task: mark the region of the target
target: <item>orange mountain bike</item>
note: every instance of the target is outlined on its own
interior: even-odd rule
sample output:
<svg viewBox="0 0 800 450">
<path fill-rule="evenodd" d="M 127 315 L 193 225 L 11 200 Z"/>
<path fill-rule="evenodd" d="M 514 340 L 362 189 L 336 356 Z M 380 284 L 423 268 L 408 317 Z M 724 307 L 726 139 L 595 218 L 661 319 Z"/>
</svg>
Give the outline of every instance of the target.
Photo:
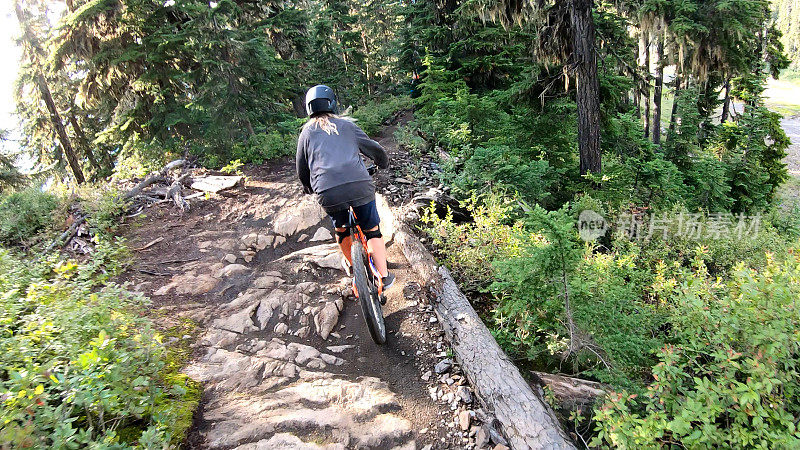
<svg viewBox="0 0 800 450">
<path fill-rule="evenodd" d="M 381 345 L 386 342 L 386 332 L 382 308 L 384 301 L 382 278 L 373 261 L 372 255 L 367 245 L 367 240 L 359 224 L 353 208 L 349 207 L 349 227 L 352 240 L 351 251 L 354 295 L 359 299 L 364 317 L 371 336 L 375 343 Z M 370 174 L 374 173 L 374 168 L 370 167 Z"/>
</svg>

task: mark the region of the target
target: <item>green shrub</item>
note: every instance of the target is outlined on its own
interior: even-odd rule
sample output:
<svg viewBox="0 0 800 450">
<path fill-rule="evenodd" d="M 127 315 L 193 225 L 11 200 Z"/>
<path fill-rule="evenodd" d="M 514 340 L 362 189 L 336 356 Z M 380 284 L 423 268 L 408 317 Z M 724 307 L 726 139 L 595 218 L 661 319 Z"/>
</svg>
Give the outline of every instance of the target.
<svg viewBox="0 0 800 450">
<path fill-rule="evenodd" d="M 537 207 L 527 215 L 526 228 L 530 236 L 519 255 L 499 259 L 494 262 L 497 280 L 491 287 L 500 300 L 495 316 L 496 326 L 511 338 L 515 353 L 523 353 L 529 360 L 539 361 L 546 360 L 548 355 L 571 362 L 575 373 L 582 372 L 602 381 L 620 385 L 635 385 L 643 380 L 650 365 L 652 352 L 663 343 L 663 334 L 659 331 L 664 315 L 660 305 L 648 303 L 645 291 L 652 277 L 650 273 L 637 265 L 637 248 L 633 246 L 625 251 L 595 252 L 593 246 L 580 243 L 572 209 L 567 205 L 560 210 L 548 212 Z"/>
<path fill-rule="evenodd" d="M 437 217 L 433 205 L 426 211 L 422 218 L 424 229 L 432 239 L 439 255 L 452 271 L 462 288 L 479 291 L 485 289 L 494 277 L 492 262 L 498 259 L 517 254 L 520 249 L 523 223 L 513 219 L 515 206 L 510 200 L 494 194 L 490 194 L 483 198 L 475 196 L 465 202 L 466 209 L 472 214 L 473 222 L 458 224 L 453 222 L 451 212 L 444 218 Z"/>
<path fill-rule="evenodd" d="M 37 233 L 53 224 L 53 212 L 58 205 L 57 197 L 36 189 L 28 189 L 23 191 L 15 192 L 3 197 L 0 201 L 0 242 L 11 245 L 16 245 L 33 237 Z"/>
<path fill-rule="evenodd" d="M 677 224 L 694 222 L 700 230 L 712 229 L 711 222 L 725 217 L 691 213 L 679 207 L 656 214 L 656 219 L 670 218 L 664 234 L 658 230 L 648 236 L 646 227 L 638 237 L 630 238 L 623 233 L 627 220 L 622 213 L 606 214 L 604 203 L 584 195 L 571 206 L 550 213 L 538 207 L 523 216 L 510 198 L 487 196 L 473 198 L 469 204 L 475 222 L 455 224 L 449 216 L 441 219 L 430 212 L 422 218 L 443 262 L 451 267 L 461 286 L 472 291 L 490 291 L 498 300 L 489 324 L 506 351 L 539 365 L 563 367 L 564 360 L 572 365 L 572 372 L 638 392 L 649 379 L 656 350 L 674 338 L 669 331 L 669 317 L 674 307 L 671 286 L 685 278 L 685 273 L 698 259 L 723 281 L 731 278 L 735 264 L 741 261 L 756 267 L 766 264 L 771 255 L 782 259 L 789 255 L 787 236 L 772 224 L 770 216 L 761 218 L 757 229 L 751 227 L 754 223 L 749 217 L 742 232 L 688 234 L 679 232 Z M 608 218 L 614 232 L 603 238 L 608 248 L 579 242 L 575 220 L 579 213 L 588 208 Z M 737 216 L 726 217 L 735 231 Z M 565 298 L 569 298 L 570 308 L 566 308 Z"/>
<path fill-rule="evenodd" d="M 488 187 L 511 194 L 517 192 L 526 201 L 533 203 L 540 203 L 546 201 L 550 195 L 550 189 L 554 182 L 554 174 L 547 161 L 531 156 L 541 152 L 534 149 L 522 149 L 501 145 L 479 146 L 465 162 L 462 170 L 452 181 L 452 185 L 463 192 L 482 191 Z"/>
<path fill-rule="evenodd" d="M 420 135 L 415 132 L 416 125 L 412 123 L 411 124 L 399 126 L 394 133 L 394 137 L 400 148 L 404 149 L 410 153 L 414 158 L 419 158 L 424 150 L 427 148 L 427 143 Z"/>
<path fill-rule="evenodd" d="M 744 262 L 747 266 L 759 267 L 766 263 L 767 254 L 772 253 L 782 257 L 787 253 L 794 238 L 790 233 L 777 228 L 771 221 L 781 221 L 783 227 L 788 227 L 787 219 L 778 214 L 756 215 L 750 216 L 719 213 L 709 214 L 689 211 L 681 206 L 676 206 L 669 210 L 654 213 L 649 220 L 655 220 L 656 227 L 665 227 L 661 231 L 656 228 L 650 238 L 637 239 L 637 244 L 641 249 L 640 263 L 654 270 L 659 262 L 672 262 L 681 267 L 690 267 L 698 247 L 706 248 L 702 256 L 710 272 L 715 276 L 728 277 L 732 268 L 739 262 Z M 623 216 L 619 214 L 610 220 L 614 222 L 617 232 L 623 231 L 621 224 L 630 222 L 629 215 Z M 624 244 L 622 239 L 614 242 L 615 248 Z M 659 225 L 659 221 L 667 221 Z"/>
<path fill-rule="evenodd" d="M 0 442 L 13 448 L 131 448 L 164 448 L 182 441 L 199 397 L 196 384 L 165 365 L 165 350 L 158 335 L 136 309 L 144 307 L 148 302 L 143 298 L 107 281 L 118 271 L 125 252 L 119 245 L 99 242 L 91 263 L 85 265 L 51 260 L 34 264 L 17 258 L 6 250 L 0 250 L 0 356 Z"/>
<path fill-rule="evenodd" d="M 412 104 L 410 97 L 404 96 L 396 96 L 364 105 L 358 108 L 352 115 L 358 125 L 367 135 L 372 136 L 378 134 L 385 121 L 398 111 L 410 108 Z"/>
<path fill-rule="evenodd" d="M 701 260 L 697 259 L 695 269 L 685 275 L 683 280 L 674 280 L 673 312 L 670 316 L 674 343 L 666 345 L 658 352 L 659 363 L 653 367 L 653 380 L 646 395 L 636 396 L 624 392 L 610 394 L 604 405 L 596 409 L 597 435 L 592 444 L 596 446 L 620 448 L 660 448 L 678 446 L 685 448 L 798 448 L 800 441 L 796 420 L 800 415 L 800 311 L 797 307 L 797 299 L 800 295 L 800 260 L 795 252 L 793 257 L 781 264 L 770 258 L 761 269 L 751 269 L 738 264 L 730 283 L 723 283 L 710 276 Z"/>
<path fill-rule="evenodd" d="M 250 163 L 261 164 L 267 160 L 295 154 L 296 149 L 297 137 L 299 133 L 299 125 L 294 133 L 274 131 L 267 133 L 261 133 L 251 136 L 245 143 L 237 143 L 232 150 L 228 162 L 235 160 L 245 163 Z M 223 165 L 221 159 L 216 162 L 207 159 L 207 164 L 211 165 L 213 163 L 212 167 L 219 167 Z"/>
</svg>

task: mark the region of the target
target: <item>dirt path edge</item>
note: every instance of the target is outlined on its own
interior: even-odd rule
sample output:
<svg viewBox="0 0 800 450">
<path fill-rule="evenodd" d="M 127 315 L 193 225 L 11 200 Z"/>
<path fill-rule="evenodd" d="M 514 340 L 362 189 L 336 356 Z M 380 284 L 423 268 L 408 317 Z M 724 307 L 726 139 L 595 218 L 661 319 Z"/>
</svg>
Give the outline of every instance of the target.
<svg viewBox="0 0 800 450">
<path fill-rule="evenodd" d="M 434 295 L 434 310 L 457 359 L 483 407 L 497 418 L 500 429 L 513 449 L 575 449 L 551 408 L 530 387 L 517 368 L 499 346 L 445 267 L 438 267 L 433 257 L 416 236 L 398 217 L 382 195 L 377 195 L 377 205 L 386 231 L 399 246 L 412 267 Z"/>
</svg>

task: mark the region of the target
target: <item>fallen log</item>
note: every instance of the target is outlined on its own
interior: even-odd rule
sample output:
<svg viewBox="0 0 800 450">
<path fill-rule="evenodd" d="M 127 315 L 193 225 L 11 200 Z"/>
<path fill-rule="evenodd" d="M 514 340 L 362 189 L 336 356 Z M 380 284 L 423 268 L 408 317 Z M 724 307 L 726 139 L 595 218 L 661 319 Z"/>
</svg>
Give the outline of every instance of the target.
<svg viewBox="0 0 800 450">
<path fill-rule="evenodd" d="M 225 190 L 230 189 L 243 183 L 245 177 L 239 176 L 218 176 L 211 175 L 198 178 L 193 178 L 190 187 L 192 189 L 207 192 L 216 193 Z"/>
<path fill-rule="evenodd" d="M 71 226 L 45 248 L 45 253 L 49 252 L 57 245 L 67 243 L 77 232 L 79 227 L 86 221 L 86 216 L 81 214 L 71 225 Z"/>
<path fill-rule="evenodd" d="M 571 449 L 576 448 L 561 427 L 554 412 L 531 388 L 512 361 L 507 357 L 450 275 L 446 268 L 437 266 L 432 256 L 405 224 L 396 220 L 393 212 L 382 196 L 378 196 L 378 205 L 381 217 L 385 222 L 394 242 L 399 245 L 410 264 L 431 289 L 436 297 L 434 309 L 461 366 L 483 407 L 496 417 L 501 431 L 513 449 Z"/>
<path fill-rule="evenodd" d="M 552 393 L 558 403 L 559 408 L 565 411 L 572 411 L 580 409 L 584 409 L 593 405 L 596 399 L 606 394 L 606 387 L 597 382 L 559 375 L 535 371 L 531 371 L 533 378 L 533 382 L 542 387 L 547 387 Z"/>
<path fill-rule="evenodd" d="M 412 199 L 413 208 L 417 211 L 418 215 L 422 217 L 422 212 L 433 205 L 435 214 L 441 218 L 445 217 L 449 210 L 455 223 L 461 223 L 471 221 L 472 217 L 469 210 L 461 206 L 457 200 L 444 192 L 436 188 L 431 188 L 424 192 L 416 195 Z"/>
<path fill-rule="evenodd" d="M 143 189 L 159 181 L 166 181 L 166 176 L 169 171 L 170 170 L 181 167 L 185 164 L 185 160 L 180 159 L 171 162 L 166 165 L 158 172 L 146 178 L 124 195 L 123 199 L 130 199 L 140 194 Z"/>
</svg>

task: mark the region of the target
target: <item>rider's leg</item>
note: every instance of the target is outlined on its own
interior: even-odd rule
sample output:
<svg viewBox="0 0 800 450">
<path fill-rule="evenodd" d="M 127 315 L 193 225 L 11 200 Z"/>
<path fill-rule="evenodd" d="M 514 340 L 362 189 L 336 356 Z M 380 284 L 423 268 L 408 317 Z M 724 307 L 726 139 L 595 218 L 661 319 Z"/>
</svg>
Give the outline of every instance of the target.
<svg viewBox="0 0 800 450">
<path fill-rule="evenodd" d="M 368 239 L 367 243 L 369 250 L 372 253 L 373 261 L 378 271 L 382 277 L 386 277 L 388 274 L 385 243 L 382 237 L 377 238 Z M 375 231 L 379 229 L 379 225 L 373 228 L 365 231 Z"/>
<path fill-rule="evenodd" d="M 351 248 L 352 241 L 349 235 L 342 239 L 337 236 L 337 241 L 343 254 L 351 266 L 352 265 Z M 346 228 L 334 228 L 337 232 L 341 233 L 346 231 Z"/>
</svg>

